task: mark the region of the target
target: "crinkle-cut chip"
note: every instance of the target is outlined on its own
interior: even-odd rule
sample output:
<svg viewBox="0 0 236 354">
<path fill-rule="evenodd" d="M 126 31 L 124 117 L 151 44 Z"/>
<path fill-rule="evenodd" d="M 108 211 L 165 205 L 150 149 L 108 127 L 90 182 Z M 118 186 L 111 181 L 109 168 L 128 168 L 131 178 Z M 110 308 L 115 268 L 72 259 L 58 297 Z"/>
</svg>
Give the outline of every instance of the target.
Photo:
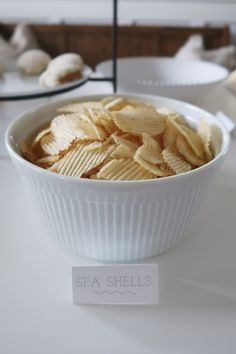
<svg viewBox="0 0 236 354">
<path fill-rule="evenodd" d="M 115 150 L 115 145 L 112 138 L 110 137 L 104 141 L 94 141 L 89 144 L 86 147 L 85 145 L 85 150 L 91 152 L 101 152 L 105 150 L 109 146 L 114 144 L 114 148 Z"/>
<path fill-rule="evenodd" d="M 145 145 L 152 150 L 155 151 L 161 152 L 161 149 L 159 144 L 155 138 L 150 135 L 146 133 L 143 133 L 142 136 L 142 140 L 144 145 Z"/>
<path fill-rule="evenodd" d="M 48 155 L 50 156 L 45 156 L 41 158 L 37 159 L 36 163 L 40 165 L 42 167 L 47 168 L 51 166 L 58 161 L 62 157 L 59 155 Z"/>
<path fill-rule="evenodd" d="M 125 133 L 120 131 L 120 134 L 122 134 L 122 137 L 129 141 L 138 146 L 141 146 L 142 144 L 142 138 L 141 134 L 137 135 L 134 135 L 130 133 Z"/>
<path fill-rule="evenodd" d="M 137 155 L 148 162 L 154 164 L 159 164 L 164 161 L 161 153 L 161 150 L 160 153 L 157 149 L 156 151 L 151 149 L 151 148 L 146 145 L 143 145 L 137 149 L 136 154 Z"/>
<path fill-rule="evenodd" d="M 60 160 L 53 165 L 50 169 L 51 171 L 59 173 L 65 175 L 79 178 L 80 177 L 102 163 L 107 156 L 112 152 L 114 148 L 114 144 L 110 144 L 107 149 L 101 152 L 90 152 L 85 150 L 85 146 L 88 144 L 78 144 L 72 149 Z"/>
<path fill-rule="evenodd" d="M 104 108 L 109 111 L 116 111 L 121 109 L 126 105 L 125 101 L 123 97 L 116 97 L 118 98 L 113 98 L 115 99 L 105 105 Z"/>
<path fill-rule="evenodd" d="M 201 138 L 193 131 L 189 128 L 184 126 L 182 126 L 183 135 L 197 156 L 202 159 L 204 158 L 204 147 Z"/>
<path fill-rule="evenodd" d="M 213 153 L 213 156 L 217 156 L 221 150 L 222 146 L 222 142 L 223 138 L 222 137 L 222 133 L 220 129 L 217 125 L 213 124 L 215 125 L 211 125 L 211 139 L 210 146 Z"/>
<path fill-rule="evenodd" d="M 84 133 L 84 137 L 82 137 L 82 136 L 77 139 L 81 140 L 85 140 L 83 141 L 90 140 L 104 140 L 107 136 L 107 135 L 104 130 L 100 127 L 96 126 L 96 128 L 88 122 L 84 121 L 85 122 L 81 122 L 80 127 L 81 131 L 85 132 Z"/>
<path fill-rule="evenodd" d="M 90 176 L 95 175 L 98 173 L 100 168 L 98 167 L 101 165 L 97 166 L 94 168 L 93 168 L 87 172 L 82 175 L 81 178 L 90 178 Z"/>
<path fill-rule="evenodd" d="M 87 101 L 83 102 L 77 102 L 69 104 L 65 106 L 61 107 L 57 109 L 58 112 L 69 113 L 82 113 L 84 109 L 84 108 L 89 109 L 98 109 L 102 107 L 102 104 L 98 101 Z"/>
<path fill-rule="evenodd" d="M 46 135 L 41 139 L 40 143 L 41 147 L 45 154 L 52 155 L 56 155 L 60 153 L 62 151 L 67 150 L 70 146 L 72 142 L 72 141 L 62 137 L 58 138 L 57 138 L 52 134 L 51 133 Z"/>
<path fill-rule="evenodd" d="M 166 174 L 160 170 L 159 166 L 146 160 L 140 155 L 138 151 L 137 151 L 134 157 L 134 160 L 142 167 L 146 170 L 154 175 L 154 176 L 158 177 L 162 177 L 166 176 Z"/>
<path fill-rule="evenodd" d="M 168 148 L 174 148 L 176 143 L 176 140 L 178 135 L 178 131 L 175 127 L 168 119 L 166 122 L 166 128 L 163 133 L 163 144 L 164 148 L 170 147 Z"/>
<path fill-rule="evenodd" d="M 161 152 L 162 151 L 159 144 L 156 139 L 153 138 L 153 137 L 146 133 L 143 133 L 142 135 L 143 143 L 143 147 L 139 148 L 141 149 L 143 154 L 147 156 L 146 157 L 142 156 L 148 161 L 154 163 L 161 163 L 163 160 Z"/>
<path fill-rule="evenodd" d="M 170 110 L 169 108 L 162 106 L 164 107 L 158 107 L 157 110 L 160 114 L 168 116 L 171 115 L 175 114 L 175 112 Z"/>
<path fill-rule="evenodd" d="M 111 156 L 114 158 L 118 159 L 123 158 L 133 158 L 136 151 L 138 147 L 137 145 L 122 137 L 115 134 L 113 134 L 112 137 L 114 140 L 117 145 L 118 143 L 118 146 Z"/>
<path fill-rule="evenodd" d="M 109 120 L 111 121 L 112 119 L 109 112 L 105 109 L 102 107 L 98 108 L 90 108 L 86 109 L 86 107 L 83 111 L 83 113 L 85 113 L 87 112 L 92 120 L 95 124 L 99 124 L 100 120 L 102 119 Z"/>
<path fill-rule="evenodd" d="M 143 168 L 137 163 L 131 159 L 114 159 L 104 166 L 97 175 L 98 179 L 113 180 L 138 180 L 151 179 L 155 176 L 153 174 L 147 171 Z"/>
<path fill-rule="evenodd" d="M 129 148 L 134 151 L 139 147 L 134 143 L 125 138 L 126 137 L 118 136 L 117 134 L 113 134 L 112 137 L 115 142 L 119 145 L 123 146 L 127 146 Z"/>
<path fill-rule="evenodd" d="M 174 121 L 180 125 L 182 125 L 188 127 L 187 123 L 183 117 L 179 114 L 178 113 L 174 113 L 174 114 L 169 116 L 169 118 L 174 120 Z"/>
<path fill-rule="evenodd" d="M 31 162 L 35 163 L 35 159 L 36 159 L 35 155 L 32 150 L 29 143 L 25 141 L 24 140 L 21 144 L 21 152 L 24 158 Z"/>
<path fill-rule="evenodd" d="M 176 155 L 176 153 L 171 149 L 167 148 L 162 151 L 162 154 L 165 161 L 176 174 L 178 174 L 190 171 L 191 169 L 191 165 L 180 157 Z"/>
<path fill-rule="evenodd" d="M 46 128 L 48 129 L 45 129 L 39 132 L 35 138 L 33 139 L 32 143 L 31 147 L 32 145 L 32 149 L 36 144 L 38 144 L 43 137 L 51 132 L 50 128 Z"/>
<path fill-rule="evenodd" d="M 51 131 L 54 136 L 58 139 L 63 138 L 63 139 L 68 141 L 68 143 L 72 142 L 73 140 L 77 138 L 77 139 L 96 138 L 96 135 L 91 128 L 89 130 L 89 125 L 88 123 L 83 121 L 81 117 L 81 114 L 76 113 L 72 114 L 60 115 L 54 118 L 51 123 Z M 89 134 L 86 133 L 88 132 Z"/>
<path fill-rule="evenodd" d="M 183 155 L 186 160 L 186 161 L 195 166 L 201 166 L 205 164 L 205 161 L 196 156 L 192 149 L 186 140 L 184 136 L 180 135 L 178 135 L 176 143 L 176 146 L 180 154 Z"/>
<path fill-rule="evenodd" d="M 109 111 L 116 111 L 122 109 L 126 104 L 126 100 L 122 97 L 111 96 L 104 99 L 101 101 L 105 109 Z"/>
<path fill-rule="evenodd" d="M 117 126 L 115 124 L 112 120 L 108 120 L 105 118 L 100 118 L 100 119 L 97 124 L 103 128 L 107 133 L 109 135 L 111 135 L 118 130 Z"/>
<path fill-rule="evenodd" d="M 88 112 L 94 123 L 98 126 L 102 127 L 105 131 L 106 133 L 110 135 L 117 131 L 118 129 L 113 120 L 109 112 L 103 108 L 99 109 L 88 109 Z"/>
<path fill-rule="evenodd" d="M 99 141 L 95 141 L 85 147 L 85 150 L 91 152 L 101 152 L 104 148 L 105 144 L 103 142 Z"/>
<path fill-rule="evenodd" d="M 145 133 L 147 133 L 151 135 L 155 135 L 159 134 L 163 132 L 165 128 L 165 118 L 150 107 L 145 107 L 139 106 L 141 107 L 132 108 L 129 110 L 125 110 L 125 112 L 113 112 L 113 119 L 116 124 L 123 132 L 127 132 L 131 133 L 135 135 Z"/>
<path fill-rule="evenodd" d="M 91 179 L 96 180 L 98 179 L 97 174 L 93 174 L 87 178 Z"/>
<path fill-rule="evenodd" d="M 212 153 L 210 149 L 211 135 L 211 128 L 209 124 L 203 119 L 201 119 L 198 124 L 197 131 L 198 134 L 202 140 L 204 147 L 206 157 L 207 161 L 209 161 L 213 158 Z"/>
<path fill-rule="evenodd" d="M 95 139 L 101 140 L 102 141 L 108 137 L 108 136 L 105 130 L 101 127 L 95 124 L 90 116 L 88 111 L 84 111 L 86 112 L 85 114 L 81 114 L 81 118 L 90 125 L 93 130 L 95 134 Z M 90 133 L 91 138 L 93 134 Z M 82 124 L 79 125 L 82 126 Z"/>
<path fill-rule="evenodd" d="M 196 155 L 201 159 L 205 158 L 204 157 L 204 153 L 205 153 L 203 144 L 202 140 L 199 135 L 188 127 L 178 123 L 175 119 L 167 119 L 169 123 L 173 125 L 178 131 L 180 134 L 184 136 Z"/>
<path fill-rule="evenodd" d="M 126 102 L 127 106 L 137 107 L 140 106 L 145 107 L 143 106 L 147 107 L 150 107 L 156 111 L 156 107 L 151 103 L 141 99 L 127 99 Z"/>
<path fill-rule="evenodd" d="M 175 175 L 175 173 L 166 162 L 161 163 L 159 166 L 158 166 L 160 170 L 164 175 L 165 173 L 165 176 L 170 176 Z"/>
<path fill-rule="evenodd" d="M 110 156 L 115 159 L 129 159 L 134 157 L 135 152 L 132 152 L 134 151 L 128 149 L 127 147 L 123 146 L 120 145 L 119 147 L 118 145 L 114 152 L 112 152 L 112 154 Z"/>
</svg>

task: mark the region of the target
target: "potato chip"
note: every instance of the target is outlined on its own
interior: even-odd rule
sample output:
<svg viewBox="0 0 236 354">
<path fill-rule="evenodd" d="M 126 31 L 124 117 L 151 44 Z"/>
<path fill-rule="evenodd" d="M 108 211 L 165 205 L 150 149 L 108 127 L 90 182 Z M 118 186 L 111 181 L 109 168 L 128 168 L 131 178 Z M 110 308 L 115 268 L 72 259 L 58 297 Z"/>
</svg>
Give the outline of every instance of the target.
<svg viewBox="0 0 236 354">
<path fill-rule="evenodd" d="M 150 179 L 154 177 L 153 174 L 147 171 L 143 168 L 137 163 L 131 159 L 114 159 L 104 166 L 97 175 L 98 179 L 113 180 L 137 180 Z"/>
<path fill-rule="evenodd" d="M 167 116 L 175 114 L 176 113 L 172 111 L 166 107 L 158 107 L 157 110 L 157 112 L 163 115 L 166 115 Z"/>
<path fill-rule="evenodd" d="M 134 152 L 135 152 L 138 147 L 139 146 L 134 143 L 125 138 L 126 137 L 119 136 L 116 134 L 114 134 L 111 136 L 113 139 L 117 144 L 128 148 Z"/>
<path fill-rule="evenodd" d="M 80 177 L 84 174 L 87 173 L 103 162 L 106 157 L 112 152 L 114 148 L 114 144 L 110 144 L 107 149 L 101 152 L 94 152 L 86 151 L 85 146 L 89 145 L 85 143 L 83 144 L 78 144 L 72 149 L 60 160 L 53 165 L 50 169 L 51 171 L 63 174 L 63 175 L 75 177 Z"/>
<path fill-rule="evenodd" d="M 204 157 L 204 148 L 202 140 L 199 135 L 188 127 L 178 123 L 175 119 L 168 119 L 169 124 L 172 124 L 173 128 L 174 126 L 180 134 L 183 135 L 191 147 L 196 155 L 197 156 L 201 159 L 205 158 Z"/>
<path fill-rule="evenodd" d="M 97 136 L 93 129 L 90 126 L 90 124 L 82 119 L 81 114 L 75 113 L 74 114 L 60 115 L 54 118 L 51 123 L 51 131 L 56 140 L 62 139 L 68 142 L 68 146 L 76 139 L 96 139 Z"/>
<path fill-rule="evenodd" d="M 72 141 L 67 139 L 65 136 L 65 138 L 61 136 L 62 137 L 57 138 L 52 134 L 51 133 L 46 135 L 41 139 L 40 144 L 40 145 L 45 154 L 52 155 L 56 155 L 60 153 L 62 151 L 67 150 L 70 146 L 72 142 Z"/>
<path fill-rule="evenodd" d="M 116 159 L 129 158 L 133 158 L 136 151 L 138 147 L 137 145 L 122 137 L 115 134 L 114 134 L 111 136 L 117 145 L 117 147 L 113 153 L 112 152 L 111 157 Z"/>
<path fill-rule="evenodd" d="M 166 162 L 161 163 L 159 166 L 158 166 L 160 170 L 164 175 L 165 173 L 165 176 L 171 176 L 175 174 L 175 173 Z"/>
<path fill-rule="evenodd" d="M 139 150 L 137 150 L 136 155 L 135 153 L 134 159 L 137 163 L 146 170 L 151 173 L 155 176 L 162 177 L 166 176 L 166 174 L 159 169 L 158 165 L 152 163 L 146 160 L 139 154 Z"/>
<path fill-rule="evenodd" d="M 197 132 L 200 137 L 202 140 L 204 147 L 206 157 L 207 161 L 209 161 L 213 158 L 212 153 L 210 149 L 211 133 L 211 128 L 207 122 L 203 119 L 202 118 L 199 122 L 197 129 Z"/>
<path fill-rule="evenodd" d="M 159 164 L 159 163 L 163 162 L 163 159 L 160 146 L 158 142 L 152 137 L 148 134 L 144 133 L 142 134 L 143 142 L 143 147 L 142 145 L 139 149 L 139 153 L 145 160 L 155 164 Z"/>
<path fill-rule="evenodd" d="M 42 167 L 47 168 L 51 166 L 58 161 L 61 157 L 60 155 L 50 155 L 48 156 L 47 156 L 37 159 L 36 163 L 38 164 Z"/>
<path fill-rule="evenodd" d="M 112 97 L 108 97 L 106 101 L 104 100 L 101 102 L 104 104 L 104 108 L 109 111 L 114 111 L 122 109 L 126 104 L 124 98 L 122 97 L 114 97 L 110 96 Z"/>
<path fill-rule="evenodd" d="M 35 145 L 38 144 L 43 137 L 51 132 L 50 128 L 46 128 L 48 129 L 45 129 L 38 133 L 36 137 L 34 139 L 31 146 L 33 149 Z"/>
<path fill-rule="evenodd" d="M 106 149 L 106 145 L 103 142 L 99 141 L 95 141 L 90 144 L 86 146 L 85 145 L 85 150 L 91 152 L 101 152 L 105 147 Z"/>
<path fill-rule="evenodd" d="M 61 107 L 57 109 L 58 112 L 69 113 L 82 113 L 84 109 L 84 108 L 89 109 L 98 109 L 102 107 L 102 104 L 98 101 L 90 101 L 86 102 L 77 102 L 69 104 L 65 106 Z"/>
<path fill-rule="evenodd" d="M 165 161 L 176 174 L 178 174 L 190 171 L 191 169 L 191 165 L 176 154 L 176 153 L 173 149 L 167 148 L 162 151 L 162 154 Z"/>
<path fill-rule="evenodd" d="M 36 158 L 29 143 L 25 141 L 24 140 L 21 144 L 21 152 L 24 157 L 29 161 L 35 163 Z"/>
<path fill-rule="evenodd" d="M 117 132 L 118 129 L 113 120 L 105 119 L 107 118 L 104 117 L 100 118 L 97 124 L 103 128 L 108 135 L 112 135 L 113 133 Z"/>
<path fill-rule="evenodd" d="M 179 133 L 175 126 L 171 123 L 169 119 L 167 119 L 166 123 L 166 127 L 163 133 L 163 144 L 164 148 L 170 147 L 168 148 L 174 148 L 175 146 L 177 137 Z"/>
<path fill-rule="evenodd" d="M 113 112 L 113 119 L 117 126 L 124 132 L 128 132 L 134 134 L 138 134 L 147 133 L 151 135 L 155 135 L 159 134 L 163 132 L 165 128 L 165 118 L 161 115 L 156 112 L 153 108 L 149 107 L 144 107 L 138 106 L 140 107 L 132 108 L 129 110 L 125 110 L 125 112 Z"/>
<path fill-rule="evenodd" d="M 108 137 L 108 136 L 105 130 L 101 127 L 95 124 L 92 119 L 87 110 L 85 110 L 85 114 L 82 114 L 80 115 L 82 119 L 90 125 L 93 130 L 95 134 L 95 139 L 101 140 L 101 141 Z M 94 134 L 90 134 L 91 138 Z M 80 125 L 81 127 L 81 124 Z M 87 133 L 88 135 L 88 132 Z"/>
<path fill-rule="evenodd" d="M 188 162 L 195 166 L 201 166 L 206 163 L 205 162 L 205 161 L 197 157 L 192 149 L 189 145 L 184 136 L 180 135 L 178 135 L 176 143 L 176 146 L 180 154 L 184 156 L 184 157 L 187 161 Z"/>
</svg>

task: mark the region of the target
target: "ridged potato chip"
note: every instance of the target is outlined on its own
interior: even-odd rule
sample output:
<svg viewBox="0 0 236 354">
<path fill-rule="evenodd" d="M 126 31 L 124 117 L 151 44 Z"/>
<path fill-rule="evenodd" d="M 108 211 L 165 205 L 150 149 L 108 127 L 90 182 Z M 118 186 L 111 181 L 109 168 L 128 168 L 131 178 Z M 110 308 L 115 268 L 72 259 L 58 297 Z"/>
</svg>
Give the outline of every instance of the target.
<svg viewBox="0 0 236 354">
<path fill-rule="evenodd" d="M 154 177 L 154 175 L 147 171 L 143 168 L 137 163 L 131 159 L 114 159 L 111 161 L 103 167 L 102 168 L 98 174 L 97 172 L 97 177 L 98 179 L 119 180 L 137 180 L 150 179 Z"/>
<path fill-rule="evenodd" d="M 147 133 L 143 133 L 142 136 L 143 140 L 143 144 L 139 149 L 139 155 L 143 157 L 142 158 L 151 163 L 155 164 L 159 164 L 163 162 L 163 159 L 161 151 L 162 151 L 158 142 L 152 137 L 148 134 Z"/>
<path fill-rule="evenodd" d="M 69 113 L 82 113 L 84 110 L 84 108 L 89 109 L 98 109 L 102 108 L 102 104 L 100 102 L 96 101 L 92 102 L 93 101 L 89 101 L 87 102 L 77 102 L 69 104 L 65 106 L 61 107 L 57 109 L 58 112 Z"/>
<path fill-rule="evenodd" d="M 52 165 L 58 161 L 61 157 L 60 155 L 49 155 L 38 159 L 36 162 L 36 163 L 42 167 L 47 168 L 51 167 Z"/>
<path fill-rule="evenodd" d="M 32 148 L 35 148 L 33 147 L 37 145 L 35 144 L 38 144 L 44 136 L 50 134 L 51 130 L 52 129 L 48 128 L 46 129 L 45 129 L 38 133 L 37 135 L 32 142 Z"/>
<path fill-rule="evenodd" d="M 150 107 L 143 107 L 139 106 L 135 108 L 131 108 L 122 112 L 113 112 L 113 119 L 116 124 L 121 131 L 131 133 L 134 135 L 138 134 L 147 133 L 151 135 L 155 135 L 159 134 L 163 132 L 165 128 L 165 118 L 152 108 Z"/>
<path fill-rule="evenodd" d="M 190 171 L 191 169 L 191 165 L 184 160 L 176 154 L 176 152 L 172 149 L 167 148 L 162 151 L 162 154 L 165 161 L 176 174 L 178 174 Z"/>
<path fill-rule="evenodd" d="M 96 134 L 90 126 L 90 124 L 82 119 L 81 114 L 75 113 L 74 114 L 60 115 L 56 117 L 52 120 L 50 128 L 52 133 L 56 140 L 63 138 L 63 141 L 67 141 L 69 146 L 75 139 L 87 140 L 85 139 L 96 139 Z"/>
<path fill-rule="evenodd" d="M 188 142 L 191 147 L 196 155 L 201 159 L 205 158 L 204 157 L 204 148 L 202 140 L 198 134 L 194 131 L 188 127 L 184 125 L 180 124 L 174 119 L 170 120 L 169 118 L 169 123 L 172 124 L 173 128 L 174 126 L 180 134 L 183 135 Z"/>
<path fill-rule="evenodd" d="M 183 155 L 186 160 L 186 161 L 195 166 L 199 166 L 197 167 L 204 165 L 206 162 L 198 157 L 197 157 L 187 141 L 184 136 L 180 135 L 179 134 L 177 138 L 176 145 L 177 149 L 181 155 Z"/>
<path fill-rule="evenodd" d="M 52 134 L 51 133 L 46 135 L 41 139 L 40 144 L 40 145 L 45 154 L 50 155 L 56 155 L 63 151 L 68 149 L 70 146 L 72 141 L 66 137 L 60 136 L 62 137 L 57 138 Z"/>
<path fill-rule="evenodd" d="M 201 137 L 204 147 L 206 157 L 207 161 L 209 161 L 213 158 L 212 153 L 210 148 L 211 136 L 211 128 L 209 125 L 205 120 L 201 119 L 199 122 L 197 129 L 197 132 L 200 137 Z"/>
<path fill-rule="evenodd" d="M 139 150 L 137 150 L 136 155 L 135 153 L 134 159 L 137 163 L 147 171 L 151 173 L 156 177 L 163 177 L 167 175 L 161 170 L 160 170 L 159 166 L 150 162 L 146 160 L 139 154 Z"/>
<path fill-rule="evenodd" d="M 63 175 L 75 177 L 81 177 L 85 173 L 87 173 L 103 162 L 108 155 L 112 152 L 114 148 L 114 144 L 110 144 L 105 151 L 99 152 L 91 152 L 86 150 L 85 147 L 89 144 L 78 144 L 75 148 L 71 149 L 64 157 L 53 165 L 50 169 L 51 171 L 63 174 Z"/>
<path fill-rule="evenodd" d="M 22 141 L 21 146 L 21 151 L 24 157 L 29 161 L 33 163 L 35 163 L 36 159 L 36 158 L 35 154 L 34 154 L 30 144 L 28 142 L 24 141 Z"/>
<path fill-rule="evenodd" d="M 86 110 L 84 114 L 81 114 L 81 118 L 85 121 L 83 122 L 87 122 L 93 130 L 95 134 L 95 139 L 102 141 L 108 137 L 108 136 L 105 130 L 101 127 L 95 124 L 92 119 L 87 110 Z"/>
<path fill-rule="evenodd" d="M 111 97 L 111 98 L 108 102 L 104 103 L 104 108 L 109 111 L 114 111 L 122 109 L 126 104 L 124 98 L 122 97 L 116 97 L 118 98 Z"/>
</svg>

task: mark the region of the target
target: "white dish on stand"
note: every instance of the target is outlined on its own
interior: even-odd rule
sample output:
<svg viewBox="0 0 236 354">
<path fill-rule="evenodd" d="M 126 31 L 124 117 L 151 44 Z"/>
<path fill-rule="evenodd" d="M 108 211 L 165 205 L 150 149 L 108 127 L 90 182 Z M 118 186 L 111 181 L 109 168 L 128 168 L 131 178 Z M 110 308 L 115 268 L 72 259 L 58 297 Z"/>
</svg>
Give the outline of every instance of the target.
<svg viewBox="0 0 236 354">
<path fill-rule="evenodd" d="M 88 80 L 92 73 L 92 70 L 89 66 L 85 65 L 80 79 L 76 80 L 50 88 L 44 87 L 39 84 L 39 75 L 24 75 L 19 72 L 15 71 L 11 71 L 5 72 L 3 76 L 0 79 L 0 100 L 13 100 L 45 97 L 69 91 L 84 84 Z"/>
<path fill-rule="evenodd" d="M 203 96 L 208 93 L 213 89 L 228 76 L 228 70 L 218 65 L 207 62 L 194 60 L 179 60 L 172 58 L 140 57 L 120 58 L 117 61 L 117 78 L 118 90 L 122 92 L 132 92 L 164 96 L 187 101 L 191 101 L 195 99 Z M 107 76 L 111 75 L 112 71 L 112 60 L 107 60 L 96 65 L 96 71 L 102 75 Z"/>
</svg>

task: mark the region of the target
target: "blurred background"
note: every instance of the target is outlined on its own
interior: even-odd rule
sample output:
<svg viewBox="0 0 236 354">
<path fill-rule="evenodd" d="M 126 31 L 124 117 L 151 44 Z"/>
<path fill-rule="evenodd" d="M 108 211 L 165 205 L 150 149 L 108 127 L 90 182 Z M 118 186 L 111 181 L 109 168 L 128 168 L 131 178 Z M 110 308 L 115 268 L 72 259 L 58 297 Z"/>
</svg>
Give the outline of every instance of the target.
<svg viewBox="0 0 236 354">
<path fill-rule="evenodd" d="M 155 0 L 119 0 L 119 46 L 118 57 L 143 55 L 160 56 L 173 56 L 192 34 L 202 34 L 205 49 L 218 48 L 236 43 L 236 0 L 167 0 L 163 1 Z M 36 38 L 39 46 L 54 56 L 67 51 L 75 51 L 80 53 L 87 64 L 94 66 L 99 62 L 111 58 L 111 32 L 109 27 L 112 19 L 112 0 L 71 0 L 67 1 L 53 0 L 0 0 L 0 35 L 5 39 L 9 39 L 13 32 L 16 24 L 21 23 L 28 24 Z"/>
</svg>

